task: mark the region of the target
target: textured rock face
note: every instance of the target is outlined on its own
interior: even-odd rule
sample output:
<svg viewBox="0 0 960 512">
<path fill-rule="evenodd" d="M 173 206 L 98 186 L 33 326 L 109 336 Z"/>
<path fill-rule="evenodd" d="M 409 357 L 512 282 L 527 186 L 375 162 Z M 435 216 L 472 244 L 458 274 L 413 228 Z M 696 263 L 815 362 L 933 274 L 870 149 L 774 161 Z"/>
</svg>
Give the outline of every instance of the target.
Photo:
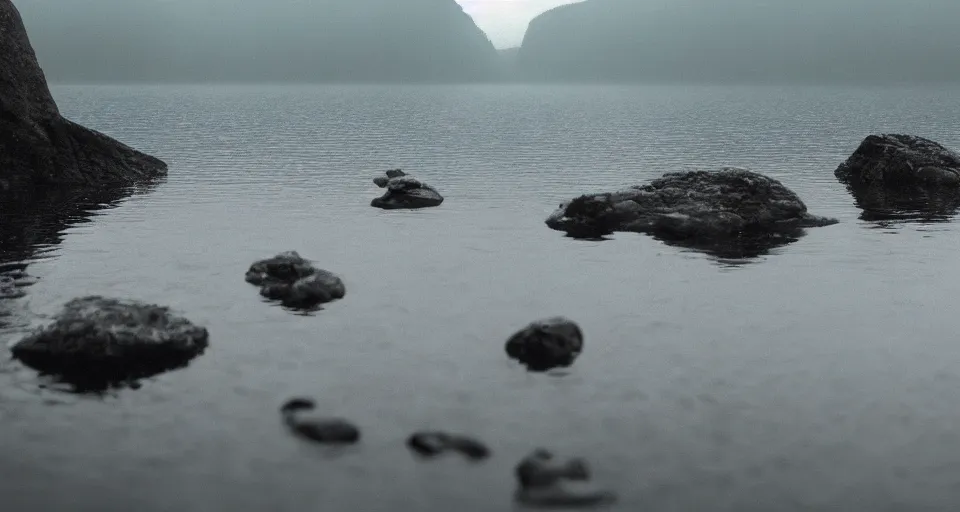
<svg viewBox="0 0 960 512">
<path fill-rule="evenodd" d="M 66 304 L 54 323 L 24 338 L 12 347 L 13 356 L 28 366 L 45 373 L 61 377 L 64 381 L 96 386 L 132 380 L 157 374 L 167 370 L 183 366 L 206 349 L 208 342 L 208 331 L 161 306 L 94 296 L 72 299 Z"/>
<path fill-rule="evenodd" d="M 955 190 L 960 188 L 960 155 L 931 140 L 911 135 L 891 134 L 869 135 L 851 156 L 834 173 L 840 181 L 857 187 L 878 185 L 888 187 L 908 187 L 915 186 L 948 188 Z"/>
<path fill-rule="evenodd" d="M 576 323 L 563 317 L 554 317 L 532 323 L 509 338 L 505 346 L 508 356 L 519 361 L 532 371 L 544 371 L 560 367 L 569 367 L 579 355 L 583 348 L 583 332 Z"/>
<path fill-rule="evenodd" d="M 130 183 L 149 179 L 166 173 L 166 166 L 162 161 L 139 152 L 102 134 L 82 127 L 62 117 L 51 95 L 29 40 L 19 13 L 10 0 L 0 0 L 0 190 L 40 185 L 101 185 L 113 183 Z"/>
<path fill-rule="evenodd" d="M 384 209 L 412 209 L 439 206 L 445 200 L 435 189 L 406 174 L 401 169 L 385 171 L 385 176 L 377 176 L 373 181 L 378 187 L 388 189 L 385 193 L 371 202 L 371 206 Z"/>
<path fill-rule="evenodd" d="M 763 237 L 796 232 L 802 228 L 835 224 L 836 220 L 809 214 L 805 205 L 796 194 L 776 180 L 744 169 L 726 168 L 714 172 L 700 171 L 667 174 L 647 185 L 636 186 L 617 192 L 581 196 L 563 205 L 545 221 L 549 227 L 580 237 L 598 237 L 617 231 L 628 231 L 652 234 L 667 240 L 680 241 L 691 246 L 712 247 L 716 241 L 742 239 L 745 235 Z"/>
<path fill-rule="evenodd" d="M 345 297 L 345 286 L 339 276 L 325 270 L 315 268 L 309 261 L 303 258 L 295 251 L 288 251 L 267 259 L 254 262 L 246 273 L 245 280 L 261 287 L 260 294 L 267 299 L 281 301 L 284 306 L 296 309 L 310 309 L 324 303 Z"/>
</svg>

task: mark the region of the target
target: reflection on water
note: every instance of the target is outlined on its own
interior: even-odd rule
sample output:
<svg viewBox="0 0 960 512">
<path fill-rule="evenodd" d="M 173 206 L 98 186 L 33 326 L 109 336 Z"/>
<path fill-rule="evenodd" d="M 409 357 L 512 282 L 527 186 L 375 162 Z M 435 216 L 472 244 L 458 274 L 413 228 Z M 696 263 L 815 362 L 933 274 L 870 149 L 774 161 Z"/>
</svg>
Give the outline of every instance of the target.
<svg viewBox="0 0 960 512">
<path fill-rule="evenodd" d="M 775 249 L 783 247 L 798 241 L 805 234 L 805 230 L 799 229 L 791 232 L 768 234 L 757 234 L 743 233 L 735 237 L 720 239 L 707 239 L 673 238 L 658 234 L 649 236 L 667 245 L 704 253 L 723 266 L 732 266 L 743 265 L 758 261 L 760 257 L 768 254 Z M 612 236 L 581 236 L 571 233 L 567 233 L 563 236 L 577 240 L 597 242 L 607 242 L 615 240 Z"/>
<path fill-rule="evenodd" d="M 7 191 L 0 194 L 0 277 L 12 278 L 15 286 L 22 291 L 35 284 L 38 278 L 29 274 L 30 263 L 43 259 L 61 243 L 68 228 L 91 221 L 97 211 L 116 207 L 124 198 L 134 194 L 148 192 L 162 181 L 157 180 L 136 185 L 120 187 L 78 188 L 51 190 L 33 190 Z M 22 325 L 28 321 L 18 303 L 18 297 L 0 298 L 0 328 Z"/>
<path fill-rule="evenodd" d="M 867 221 L 884 223 L 897 222 L 912 222 L 927 223 L 946 222 L 952 220 L 960 209 L 960 190 L 953 188 L 934 188 L 916 187 L 898 188 L 878 186 L 859 187 L 847 184 L 847 189 L 854 198 L 857 206 L 863 210 L 860 219 Z"/>
</svg>

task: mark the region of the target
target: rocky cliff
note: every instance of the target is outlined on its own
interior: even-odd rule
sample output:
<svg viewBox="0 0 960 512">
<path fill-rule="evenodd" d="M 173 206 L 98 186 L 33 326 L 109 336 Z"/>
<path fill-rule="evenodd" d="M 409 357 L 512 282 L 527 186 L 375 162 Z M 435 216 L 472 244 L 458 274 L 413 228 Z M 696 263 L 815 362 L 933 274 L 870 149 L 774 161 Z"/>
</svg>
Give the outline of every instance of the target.
<svg viewBox="0 0 960 512">
<path fill-rule="evenodd" d="M 498 56 L 491 42 L 454 0 L 281 0 L 239 3 L 234 0 L 168 0 L 164 1 L 92 0 L 64 2 L 60 0 L 20 0 L 24 16 L 37 46 L 38 55 L 52 82 L 192 82 L 215 81 L 261 82 L 439 82 L 488 80 L 499 71 Z"/>
<path fill-rule="evenodd" d="M 960 15 L 960 3 L 953 0 L 921 0 L 908 2 L 897 0 L 806 0 L 799 2 L 764 0 L 588 0 L 550 10 L 530 22 L 518 59 L 526 77 L 537 80 L 651 82 L 870 83 L 902 83 L 960 81 L 960 68 L 949 64 L 960 49 L 960 33 L 955 28 L 955 21 Z"/>
<path fill-rule="evenodd" d="M 62 117 L 51 95 L 18 11 L 10 0 L 0 0 L 0 191 L 28 187 L 60 185 L 101 185 L 113 183 L 128 183 L 166 173 L 166 165 L 157 159 L 139 152 L 102 134 L 82 127 Z"/>
</svg>

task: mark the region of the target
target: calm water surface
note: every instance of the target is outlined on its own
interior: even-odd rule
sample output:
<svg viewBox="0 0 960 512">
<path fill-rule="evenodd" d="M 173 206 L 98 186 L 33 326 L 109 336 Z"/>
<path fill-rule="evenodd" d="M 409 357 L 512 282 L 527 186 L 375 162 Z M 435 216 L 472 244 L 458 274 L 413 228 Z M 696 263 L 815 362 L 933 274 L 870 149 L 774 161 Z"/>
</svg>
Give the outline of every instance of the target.
<svg viewBox="0 0 960 512">
<path fill-rule="evenodd" d="M 513 465 L 535 446 L 590 459 L 598 482 L 620 491 L 623 511 L 956 511 L 960 506 L 960 321 L 955 302 L 960 292 L 960 229 L 957 222 L 867 221 L 832 172 L 869 132 L 912 132 L 960 149 L 959 89 L 500 87 L 61 87 L 53 89 L 64 114 L 162 158 L 171 165 L 167 181 L 66 227 L 60 243 L 40 243 L 27 272 L 40 280 L 8 307 L 20 312 L 0 336 L 9 345 L 76 295 L 97 293 L 169 304 L 212 331 L 211 348 L 187 368 L 144 381 L 142 388 L 86 397 L 43 387 L 35 372 L 8 361 L 0 363 L 0 485 L 5 511 L 489 511 L 512 510 Z M 547 228 L 542 221 L 561 201 L 577 194 L 644 182 L 670 170 L 741 165 L 780 179 L 804 198 L 811 212 L 841 220 L 752 260 L 729 260 L 664 244 L 644 235 L 618 234 L 607 241 L 577 241 Z M 344 277 L 348 296 L 312 316 L 298 316 L 263 302 L 242 275 L 252 261 L 291 248 Z M 502 352 L 505 338 L 531 320 L 559 313 L 576 319 L 586 332 L 586 350 L 574 366 L 558 375 L 528 374 Z M 276 409 L 290 395 L 314 395 L 324 411 L 352 419 L 364 430 L 364 441 L 355 447 L 333 451 L 304 444 L 285 433 Z M 447 198 L 442 207 L 419 211 L 379 211 L 367 205 L 380 191 L 371 181 L 376 170 L 400 166 L 437 187 Z M 423 464 L 408 453 L 403 439 L 421 427 L 464 431 L 488 441 L 495 456 L 482 465 L 451 458 Z"/>
</svg>

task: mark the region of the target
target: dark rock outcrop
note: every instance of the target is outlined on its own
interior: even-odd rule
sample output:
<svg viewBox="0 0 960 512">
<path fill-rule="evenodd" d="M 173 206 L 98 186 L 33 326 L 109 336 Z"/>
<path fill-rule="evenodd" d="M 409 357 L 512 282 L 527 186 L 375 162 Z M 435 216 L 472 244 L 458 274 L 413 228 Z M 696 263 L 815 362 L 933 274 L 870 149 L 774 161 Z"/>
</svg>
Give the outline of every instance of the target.
<svg viewBox="0 0 960 512">
<path fill-rule="evenodd" d="M 28 27 L 35 36 L 38 55 L 52 81 L 67 82 L 268 82 L 466 82 L 490 80 L 498 71 L 498 54 L 489 40 L 455 0 L 277 0 L 245 4 L 243 9 L 236 8 L 236 0 L 173 0 L 140 2 L 124 0 L 87 0 L 80 2 L 53 0 L 19 0 Z"/>
<path fill-rule="evenodd" d="M 955 190 L 960 189 L 960 155 L 931 140 L 911 135 L 892 134 L 868 135 L 857 149 L 834 173 L 841 182 L 865 186 L 879 185 L 890 187 L 943 187 Z"/>
<path fill-rule="evenodd" d="M 486 459 L 490 454 L 489 448 L 480 441 L 461 435 L 435 431 L 416 432 L 408 438 L 407 443 L 409 448 L 424 457 L 433 457 L 449 451 L 454 451 L 474 460 Z"/>
<path fill-rule="evenodd" d="M 281 415 L 286 426 L 298 436 L 311 441 L 326 444 L 353 444 L 359 441 L 361 436 L 359 429 L 347 420 L 340 418 L 319 416 L 313 413 L 316 407 L 314 400 L 304 398 L 292 398 L 281 407 Z"/>
<path fill-rule="evenodd" d="M 169 308 L 145 303 L 92 296 L 72 299 L 65 305 L 53 324 L 43 328 L 19 341 L 11 349 L 13 356 L 27 366 L 85 388 L 98 388 L 151 376 L 183 366 L 206 349 L 209 335 L 206 329 L 195 325 L 188 320 L 171 312 Z"/>
<path fill-rule="evenodd" d="M 545 507 L 586 507 L 612 504 L 618 498 L 614 492 L 598 488 L 592 484 L 590 470 L 585 460 L 576 458 L 560 461 L 550 452 L 543 449 L 537 449 L 525 458 L 516 466 L 515 471 L 518 487 L 515 497 L 519 503 L 530 506 Z"/>
<path fill-rule="evenodd" d="M 583 332 L 576 323 L 563 317 L 554 317 L 532 323 L 509 338 L 505 346 L 508 356 L 519 361 L 531 371 L 544 371 L 572 365 L 583 349 Z"/>
<path fill-rule="evenodd" d="M 167 167 L 162 161 L 139 152 L 107 136 L 80 126 L 62 117 L 48 89 L 44 75 L 38 63 L 19 13 L 10 0 L 0 0 L 0 190 L 66 185 L 95 186 L 142 181 L 164 175 Z"/>
<path fill-rule="evenodd" d="M 799 2 L 740 0 L 681 0 L 659 1 L 621 0 L 588 0 L 548 10 L 530 22 L 519 53 L 519 64 L 528 79 L 582 82 L 735 83 L 879 83 L 954 82 L 960 79 L 960 67 L 943 65 L 953 60 L 960 38 L 954 26 L 960 12 L 960 3 L 953 0 L 926 0 L 922 9 L 909 2 L 886 0 L 807 0 Z"/>
<path fill-rule="evenodd" d="M 288 251 L 252 264 L 245 276 L 246 281 L 261 287 L 260 295 L 268 299 L 280 301 L 286 307 L 297 309 L 310 309 L 345 296 L 345 285 L 339 276 L 325 270 L 315 268 L 310 261 L 303 258 L 295 251 Z"/>
<path fill-rule="evenodd" d="M 933 141 L 918 136 L 895 134 L 869 135 L 863 140 L 857 149 L 835 172 L 837 179 L 845 184 L 863 212 L 860 218 L 871 221 L 906 220 L 936 221 L 949 219 L 960 210 L 960 155 Z"/>
<path fill-rule="evenodd" d="M 803 228 L 835 224 L 837 220 L 812 215 L 797 195 L 778 181 L 744 169 L 724 168 L 715 172 L 699 171 L 666 174 L 649 184 L 631 187 L 617 192 L 585 195 L 563 204 L 546 221 L 547 225 L 575 237 L 599 237 L 618 231 L 646 233 L 679 245 L 700 248 L 724 257 L 745 246 L 752 248 L 774 247 L 783 243 L 786 236 L 799 234 Z"/>
<path fill-rule="evenodd" d="M 439 206 L 445 200 L 435 189 L 398 169 L 385 171 L 385 176 L 377 176 L 373 181 L 378 187 L 387 189 L 385 193 L 371 202 L 371 206 L 384 209 L 413 209 Z"/>
</svg>

